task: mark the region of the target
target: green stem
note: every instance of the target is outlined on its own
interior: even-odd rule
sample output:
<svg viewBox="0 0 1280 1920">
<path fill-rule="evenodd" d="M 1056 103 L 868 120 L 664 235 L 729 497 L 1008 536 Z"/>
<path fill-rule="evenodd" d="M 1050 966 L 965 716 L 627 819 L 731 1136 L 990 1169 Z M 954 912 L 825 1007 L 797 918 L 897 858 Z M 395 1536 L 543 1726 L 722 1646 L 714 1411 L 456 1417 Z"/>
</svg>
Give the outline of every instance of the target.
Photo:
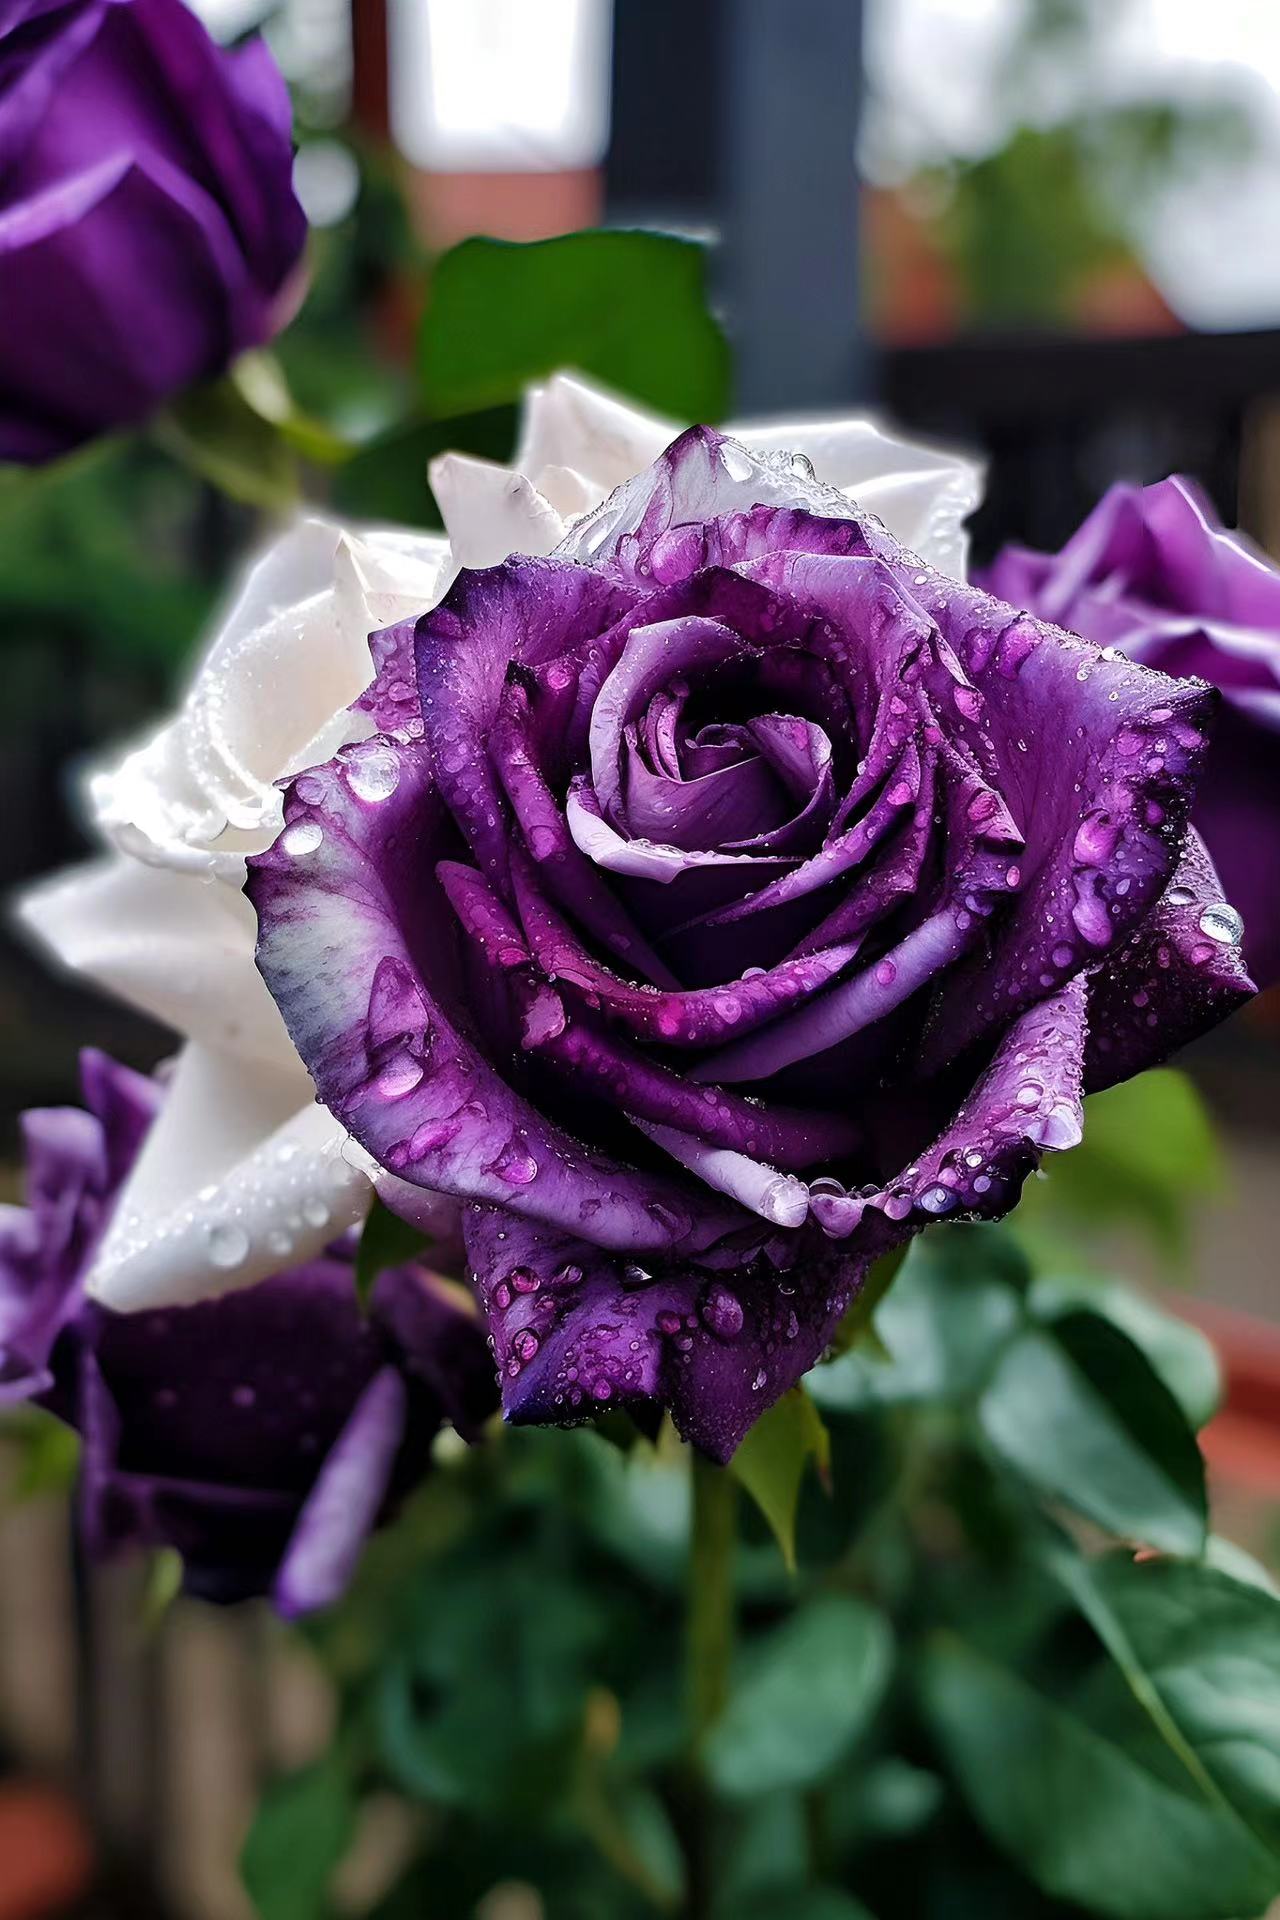
<svg viewBox="0 0 1280 1920">
<path fill-rule="evenodd" d="M 687 1668 L 688 1706 L 695 1765 L 708 1733 L 722 1711 L 728 1695 L 734 1633 L 733 1581 L 736 1533 L 737 1484 L 730 1473 L 693 1451 L 691 1455 L 692 1493 L 692 1524 L 687 1621 Z"/>
</svg>

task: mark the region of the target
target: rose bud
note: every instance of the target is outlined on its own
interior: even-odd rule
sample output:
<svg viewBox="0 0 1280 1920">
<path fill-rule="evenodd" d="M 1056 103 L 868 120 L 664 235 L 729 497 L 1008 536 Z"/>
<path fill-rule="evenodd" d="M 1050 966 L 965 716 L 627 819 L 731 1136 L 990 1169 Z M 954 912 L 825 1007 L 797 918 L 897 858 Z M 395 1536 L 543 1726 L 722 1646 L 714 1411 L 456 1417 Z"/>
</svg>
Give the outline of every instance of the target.
<svg viewBox="0 0 1280 1920">
<path fill-rule="evenodd" d="M 360 1315 L 348 1242 L 228 1298 L 170 1311 L 120 1316 L 86 1300 L 82 1275 L 165 1095 L 160 1085 L 92 1052 L 81 1061 L 87 1109 L 40 1109 L 25 1115 L 28 1205 L 0 1209 L 0 1405 L 30 1399 L 51 1410 L 83 1437 L 79 1512 L 88 1551 L 101 1558 L 127 1547 L 175 1548 L 183 1557 L 187 1590 L 218 1602 L 269 1591 L 283 1613 L 298 1614 L 329 1603 L 345 1589 L 367 1534 L 424 1473 L 442 1419 L 472 1437 L 493 1406 L 492 1366 L 479 1325 L 460 1292 L 414 1264 L 387 1270 L 376 1281 L 367 1319 Z"/>
<path fill-rule="evenodd" d="M 647 1420 L 666 1406 L 689 1441 L 723 1461 L 763 1410 L 819 1358 L 872 1261 L 931 1220 L 1002 1215 L 1043 1153 L 1080 1139 L 1082 1093 L 1158 1061 L 1252 992 L 1212 866 L 1186 821 L 1217 695 L 1121 660 L 937 571 L 849 497 L 817 483 L 805 454 L 763 453 L 699 427 L 571 527 L 553 554 L 462 572 L 436 608 L 373 636 L 376 679 L 357 704 L 374 732 L 288 781 L 281 837 L 247 862 L 261 970 L 325 1105 L 394 1181 L 389 1203 L 409 1215 L 456 1195 L 512 1421 L 568 1422 L 611 1404 Z"/>
<path fill-rule="evenodd" d="M 237 354 L 271 337 L 289 313 L 288 279 L 303 250 L 306 220 L 292 190 L 291 110 L 284 82 L 264 42 L 255 37 L 234 50 L 220 50 L 182 0 L 0 0 L 0 281 L 4 289 L 4 323 L 0 331 L 0 459 L 37 465 L 102 432 L 143 419 L 171 394 L 223 370 Z"/>
<path fill-rule="evenodd" d="M 1148 487 L 1115 484 L 1056 556 L 1009 545 L 997 556 L 983 579 L 990 592 L 1178 679 L 1198 678 L 1219 688 L 1225 699 L 1196 791 L 1192 817 L 1223 879 L 1227 895 L 1244 918 L 1243 949 L 1249 969 L 1264 988 L 1280 980 L 1280 811 L 1280 571 L 1242 536 L 1224 529 L 1194 482 L 1175 476 Z"/>
</svg>

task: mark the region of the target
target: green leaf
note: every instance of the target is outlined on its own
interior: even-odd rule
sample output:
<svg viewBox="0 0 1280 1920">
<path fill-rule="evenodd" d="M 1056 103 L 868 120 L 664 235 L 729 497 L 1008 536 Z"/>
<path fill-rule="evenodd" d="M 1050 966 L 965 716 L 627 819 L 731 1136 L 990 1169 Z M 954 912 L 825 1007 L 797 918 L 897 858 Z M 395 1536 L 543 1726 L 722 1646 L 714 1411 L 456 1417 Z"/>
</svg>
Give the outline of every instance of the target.
<svg viewBox="0 0 1280 1920">
<path fill-rule="evenodd" d="M 1025 1329 L 1002 1353 L 978 1406 L 980 1424 L 995 1453 L 1045 1498 L 1065 1503 L 1112 1533 L 1176 1553 L 1199 1554 L 1205 1542 L 1207 1511 L 1203 1464 L 1193 1433 L 1175 1399 L 1134 1344 L 1118 1328 L 1096 1315 L 1074 1311 L 1047 1327 Z"/>
<path fill-rule="evenodd" d="M 652 231 L 588 231 L 526 245 L 475 237 L 450 250 L 436 265 L 418 344 L 422 395 L 431 416 L 441 418 L 515 401 L 526 385 L 563 368 L 586 374 L 680 422 L 707 422 L 724 418 L 729 402 L 729 353 L 723 334 L 707 310 L 705 251 L 690 241 Z"/>
<path fill-rule="evenodd" d="M 1218 1409 L 1221 1397 L 1221 1369 L 1212 1343 L 1196 1326 L 1166 1311 L 1134 1287 L 1103 1275 L 1062 1275 L 1050 1272 L 1035 1279 L 1028 1302 L 1035 1318 L 1052 1321 L 1077 1306 L 1101 1315 L 1115 1325 L 1137 1345 L 1179 1404 L 1191 1425 L 1200 1430 Z"/>
<path fill-rule="evenodd" d="M 355 1285 L 357 1298 L 363 1310 L 368 1310 L 378 1277 L 385 1270 L 417 1258 L 430 1245 L 427 1237 L 391 1211 L 375 1194 L 360 1237 L 355 1266 Z"/>
<path fill-rule="evenodd" d="M 152 437 L 168 454 L 237 502 L 273 512 L 287 512 L 300 499 L 300 482 L 294 453 L 276 427 L 252 407 L 230 377 L 180 396 L 153 424 Z"/>
<path fill-rule="evenodd" d="M 443 523 L 428 481 L 428 463 L 444 452 L 457 451 L 504 462 L 515 444 L 517 417 L 515 406 L 506 405 L 440 422 L 413 422 L 393 428 L 361 449 L 335 475 L 331 494 L 337 510 L 366 519 L 439 529 Z"/>
<path fill-rule="evenodd" d="M 932 1641 L 917 1667 L 925 1710 L 961 1792 L 982 1826 L 1046 1892 L 1117 1920 L 1237 1920 L 1260 1913 L 1280 1888 L 1280 1866 L 1230 1812 L 1206 1796 L 1132 1708 L 1113 1669 L 1103 1669 L 1099 1683 L 1068 1702 L 1054 1700 L 1018 1674 L 948 1634 Z"/>
<path fill-rule="evenodd" d="M 830 1443 L 822 1417 L 802 1384 L 789 1389 L 756 1423 L 736 1450 L 728 1469 L 751 1496 L 772 1529 L 789 1570 L 794 1570 L 796 1515 L 802 1481 L 810 1460 L 824 1476 L 829 1466 Z"/>
<path fill-rule="evenodd" d="M 240 1864 L 242 1881 L 261 1920 L 321 1920 L 328 1912 L 327 1893 L 331 1876 L 352 1842 L 356 1823 L 356 1808 L 350 1780 L 339 1753 L 335 1749 L 313 1765 L 273 1783 L 261 1801 L 243 1847 Z"/>
<path fill-rule="evenodd" d="M 641 1784 L 631 1784 L 621 1789 L 613 1789 L 596 1764 L 591 1764 L 591 1778 L 580 1816 L 597 1847 L 622 1878 L 639 1888 L 658 1908 L 671 1909 L 679 1905 L 685 1890 L 685 1862 L 670 1817 L 657 1792 Z"/>
<path fill-rule="evenodd" d="M 1221 1798 L 1280 1859 L 1280 1599 L 1207 1565 L 1165 1560 L 1138 1562 L 1119 1552 L 1089 1562 L 1061 1548 L 1050 1556 L 1049 1565 L 1067 1587 L 1121 1671 L 1141 1709 L 1208 1799 Z"/>
<path fill-rule="evenodd" d="M 1029 1183 L 1014 1224 L 1027 1238 L 1050 1238 L 1059 1233 L 1078 1241 L 1084 1228 L 1090 1235 L 1124 1222 L 1136 1223 L 1150 1233 L 1161 1252 L 1171 1259 L 1186 1253 L 1189 1224 L 1197 1204 L 1222 1189 L 1222 1166 L 1212 1124 L 1194 1084 L 1180 1071 L 1160 1068 L 1091 1096 L 1085 1103 L 1084 1139 L 1073 1152 L 1055 1157 L 1047 1180 Z"/>
<path fill-rule="evenodd" d="M 499 1557 L 490 1544 L 430 1567 L 412 1591 L 414 1631 L 380 1663 L 374 1708 L 381 1757 L 396 1786 L 412 1796 L 466 1809 L 527 1817 L 565 1791 L 580 1758 L 591 1655 L 608 1622 L 589 1588 L 553 1568 L 551 1547 L 539 1554 L 527 1540 L 521 1553 Z"/>
<path fill-rule="evenodd" d="M 806 1377 L 808 1386 L 818 1406 L 834 1412 L 911 1402 L 966 1400 L 978 1391 L 996 1353 L 1023 1320 L 1021 1288 L 1025 1282 L 1025 1262 L 1014 1242 L 996 1229 L 965 1227 L 934 1229 L 912 1244 L 909 1256 L 875 1312 L 874 1326 L 888 1359 L 874 1357 L 863 1344 Z"/>
<path fill-rule="evenodd" d="M 871 1719 L 883 1696 L 891 1670 L 893 1642 L 884 1616 L 852 1597 L 830 1595 L 811 1601 L 753 1649 L 705 1746 L 705 1764 L 712 1782 L 726 1796 L 736 1799 L 810 1786 L 821 1780 L 848 1752 Z"/>
</svg>

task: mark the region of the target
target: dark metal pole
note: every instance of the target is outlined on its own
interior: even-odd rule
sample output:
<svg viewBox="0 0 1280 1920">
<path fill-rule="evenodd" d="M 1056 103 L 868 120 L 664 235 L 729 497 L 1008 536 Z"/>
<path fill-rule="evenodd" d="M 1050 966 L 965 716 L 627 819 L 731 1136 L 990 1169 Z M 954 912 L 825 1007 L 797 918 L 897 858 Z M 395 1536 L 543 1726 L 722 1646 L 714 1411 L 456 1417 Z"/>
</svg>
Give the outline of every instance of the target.
<svg viewBox="0 0 1280 1920">
<path fill-rule="evenodd" d="M 737 403 L 739 412 L 846 407 L 869 396 L 874 376 L 859 305 L 858 208 L 855 145 L 861 88 L 862 0 L 725 0 L 719 54 L 725 64 L 722 118 L 725 259 L 723 285 L 737 361 Z"/>
</svg>

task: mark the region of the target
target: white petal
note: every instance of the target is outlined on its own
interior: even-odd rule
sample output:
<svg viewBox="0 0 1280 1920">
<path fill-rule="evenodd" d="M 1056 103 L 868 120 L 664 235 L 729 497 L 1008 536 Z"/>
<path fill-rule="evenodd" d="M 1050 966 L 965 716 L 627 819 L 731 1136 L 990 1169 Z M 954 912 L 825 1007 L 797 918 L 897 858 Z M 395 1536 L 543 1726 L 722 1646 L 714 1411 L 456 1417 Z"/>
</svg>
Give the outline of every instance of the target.
<svg viewBox="0 0 1280 1920">
<path fill-rule="evenodd" d="M 274 781 L 307 762 L 307 754 L 340 738 L 346 710 L 372 678 L 367 633 L 433 604 L 446 569 L 447 547 L 439 538 L 392 530 L 349 536 L 335 523 L 310 518 L 296 524 L 256 563 L 199 667 L 178 715 L 148 742 L 88 782 L 94 824 L 127 854 L 181 871 L 213 871 L 239 885 L 243 855 L 264 849 L 280 830 L 282 802 Z"/>
<path fill-rule="evenodd" d="M 466 455 L 450 453 L 433 460 L 429 469 L 432 488 L 445 523 L 455 562 L 459 567 L 480 568 L 495 565 L 513 553 L 541 556 L 550 553 L 564 535 L 562 518 L 525 476 L 502 465 Z"/>
<path fill-rule="evenodd" d="M 181 1053 L 166 1100 L 120 1197 L 110 1229 L 90 1268 L 88 1292 L 113 1309 L 126 1312 L 194 1302 L 254 1283 L 285 1267 L 309 1260 L 366 1213 L 371 1191 L 366 1160 L 332 1117 L 315 1103 L 300 1064 L 289 1072 L 249 1071 L 245 1061 L 191 1044 Z"/>
<path fill-rule="evenodd" d="M 576 376 L 560 373 L 527 394 L 523 410 L 521 438 L 513 464 L 565 518 L 587 511 L 618 486 L 651 464 L 681 431 L 681 425 L 634 406 Z"/>
<path fill-rule="evenodd" d="M 234 889 L 114 856 L 73 869 L 28 891 L 19 904 L 19 918 L 61 962 L 180 1033 L 247 1059 L 302 1072 L 284 1024 L 254 964 L 256 919 L 246 898 Z"/>
<path fill-rule="evenodd" d="M 968 548 L 962 524 L 982 497 L 983 465 L 961 455 L 899 438 L 868 417 L 858 415 L 847 419 L 749 423 L 726 430 L 759 452 L 797 451 L 807 455 L 814 467 L 816 478 L 882 519 L 893 536 L 926 561 L 954 577 L 963 578 Z"/>
</svg>

